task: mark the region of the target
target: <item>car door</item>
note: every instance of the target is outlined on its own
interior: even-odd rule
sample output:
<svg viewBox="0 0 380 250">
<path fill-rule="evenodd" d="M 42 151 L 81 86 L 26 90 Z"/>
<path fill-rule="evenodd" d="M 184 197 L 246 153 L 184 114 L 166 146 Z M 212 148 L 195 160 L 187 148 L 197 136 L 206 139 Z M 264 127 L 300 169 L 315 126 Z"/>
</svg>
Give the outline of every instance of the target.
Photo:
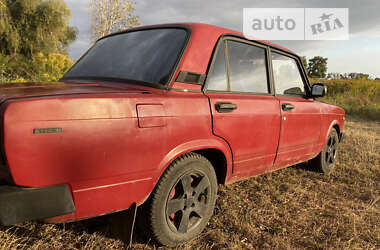
<svg viewBox="0 0 380 250">
<path fill-rule="evenodd" d="M 233 158 L 233 172 L 236 177 L 244 177 L 258 174 L 269 170 L 273 163 L 275 158 L 279 136 L 280 122 L 280 111 L 279 104 L 270 88 L 267 57 L 268 53 L 266 46 L 261 46 L 238 39 L 221 39 L 215 54 L 206 82 L 205 93 L 209 98 L 213 121 L 213 133 L 227 141 L 232 150 Z"/>
<path fill-rule="evenodd" d="M 271 54 L 273 74 L 273 80 L 275 88 L 276 96 L 280 103 L 281 109 L 281 130 L 277 156 L 274 166 L 275 169 L 291 165 L 308 160 L 315 154 L 317 149 L 320 135 L 321 121 L 321 116 L 320 105 L 313 100 L 315 99 L 308 98 L 309 86 L 304 76 L 299 59 L 291 55 L 279 51 L 271 50 Z"/>
</svg>

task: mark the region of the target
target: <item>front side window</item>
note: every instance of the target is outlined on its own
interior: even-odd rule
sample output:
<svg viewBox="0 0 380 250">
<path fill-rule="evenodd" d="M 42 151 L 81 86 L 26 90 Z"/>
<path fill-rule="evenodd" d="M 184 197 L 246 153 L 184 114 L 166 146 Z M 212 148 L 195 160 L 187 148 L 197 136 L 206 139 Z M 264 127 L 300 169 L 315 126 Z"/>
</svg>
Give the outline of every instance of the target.
<svg viewBox="0 0 380 250">
<path fill-rule="evenodd" d="M 115 35 L 103 38 L 96 43 L 62 79 L 117 79 L 128 80 L 165 85 L 168 81 L 184 47 L 187 37 L 187 33 L 184 29 L 174 28 L 162 28 L 157 29 L 134 31 Z"/>
<path fill-rule="evenodd" d="M 283 95 L 297 95 L 304 96 L 306 95 L 305 86 L 297 64 L 296 60 L 290 57 L 286 56 L 273 52 L 272 53 L 272 59 L 274 82 L 275 86 L 276 94 Z"/>
<path fill-rule="evenodd" d="M 243 43 L 239 42 L 231 41 L 227 41 L 228 55 L 229 77 L 230 83 L 231 91 L 236 92 L 265 93 L 265 94 L 269 93 L 267 74 L 266 51 L 264 48 L 258 47 Z"/>
</svg>

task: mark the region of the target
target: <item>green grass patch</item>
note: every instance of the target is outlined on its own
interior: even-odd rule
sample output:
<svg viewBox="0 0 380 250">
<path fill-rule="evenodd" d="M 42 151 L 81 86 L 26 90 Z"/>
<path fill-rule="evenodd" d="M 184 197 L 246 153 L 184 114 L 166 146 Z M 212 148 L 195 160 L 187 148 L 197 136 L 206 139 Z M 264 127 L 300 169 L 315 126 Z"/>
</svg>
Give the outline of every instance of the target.
<svg viewBox="0 0 380 250">
<path fill-rule="evenodd" d="M 380 120 L 380 81 L 376 80 L 367 80 L 363 79 L 355 80 L 344 79 L 321 81 L 322 80 L 311 79 L 312 84 L 319 82 L 326 84 L 328 88 L 327 96 L 319 100 L 339 106 L 345 109 L 347 115 L 354 117 L 372 120 Z"/>
</svg>

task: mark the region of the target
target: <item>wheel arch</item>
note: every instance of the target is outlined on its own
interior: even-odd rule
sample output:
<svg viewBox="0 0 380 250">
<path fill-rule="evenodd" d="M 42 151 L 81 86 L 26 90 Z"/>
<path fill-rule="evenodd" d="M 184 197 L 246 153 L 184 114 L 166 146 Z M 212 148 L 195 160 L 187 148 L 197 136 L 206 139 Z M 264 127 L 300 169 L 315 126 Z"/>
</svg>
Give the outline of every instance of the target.
<svg viewBox="0 0 380 250">
<path fill-rule="evenodd" d="M 340 138 L 341 131 L 340 133 L 340 126 L 338 124 L 334 124 L 336 125 L 333 125 L 333 127 L 337 132 Z"/>
<path fill-rule="evenodd" d="M 337 120 L 333 120 L 330 125 L 328 131 L 327 129 L 327 133 L 324 136 L 324 140 L 323 142 L 324 144 L 327 140 L 333 128 L 334 129 L 337 131 L 337 132 L 340 139 L 342 129 L 341 128 L 339 122 Z"/>
<path fill-rule="evenodd" d="M 173 162 L 179 157 L 188 153 L 192 152 L 197 153 L 203 156 L 209 160 L 213 166 L 217 176 L 218 183 L 223 184 L 227 182 L 230 177 L 232 173 L 232 152 L 228 144 L 224 141 L 220 139 L 217 138 L 213 139 L 196 140 L 184 143 L 173 148 L 163 159 L 160 163 L 156 172 L 153 177 L 155 187 L 164 172 L 170 165 Z"/>
<path fill-rule="evenodd" d="M 213 167 L 217 178 L 218 184 L 224 184 L 226 183 L 227 173 L 228 173 L 227 162 L 226 158 L 222 151 L 212 148 L 207 148 L 209 149 L 204 149 L 193 151 L 193 152 L 201 155 L 207 159 L 209 160 Z"/>
<path fill-rule="evenodd" d="M 203 156 L 208 159 L 211 163 L 214 169 L 217 176 L 218 184 L 224 184 L 229 182 L 227 181 L 231 178 L 232 172 L 232 152 L 229 146 L 225 141 L 216 139 L 210 140 L 198 140 L 192 141 L 179 145 L 171 150 L 163 159 L 159 164 L 157 172 L 153 174 L 152 179 L 153 181 L 151 189 L 143 200 L 139 201 L 138 204 L 141 205 L 147 201 L 156 187 L 159 181 L 167 168 L 178 158 L 184 155 L 192 152 L 197 153 Z M 224 164 L 220 167 L 216 167 L 216 165 L 214 164 L 223 163 L 224 160 Z"/>
</svg>

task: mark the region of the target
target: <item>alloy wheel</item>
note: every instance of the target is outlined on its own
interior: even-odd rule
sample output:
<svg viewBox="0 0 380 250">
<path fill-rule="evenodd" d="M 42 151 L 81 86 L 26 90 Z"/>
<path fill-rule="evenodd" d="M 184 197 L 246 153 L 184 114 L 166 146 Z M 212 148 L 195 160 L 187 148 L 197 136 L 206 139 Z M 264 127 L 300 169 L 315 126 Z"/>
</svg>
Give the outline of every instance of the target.
<svg viewBox="0 0 380 250">
<path fill-rule="evenodd" d="M 207 208 L 209 201 L 211 183 L 203 173 L 189 173 L 182 176 L 176 184 L 172 188 L 166 204 L 166 217 L 169 227 L 173 232 L 180 233 L 186 233 L 197 227 L 206 214 Z"/>
</svg>

